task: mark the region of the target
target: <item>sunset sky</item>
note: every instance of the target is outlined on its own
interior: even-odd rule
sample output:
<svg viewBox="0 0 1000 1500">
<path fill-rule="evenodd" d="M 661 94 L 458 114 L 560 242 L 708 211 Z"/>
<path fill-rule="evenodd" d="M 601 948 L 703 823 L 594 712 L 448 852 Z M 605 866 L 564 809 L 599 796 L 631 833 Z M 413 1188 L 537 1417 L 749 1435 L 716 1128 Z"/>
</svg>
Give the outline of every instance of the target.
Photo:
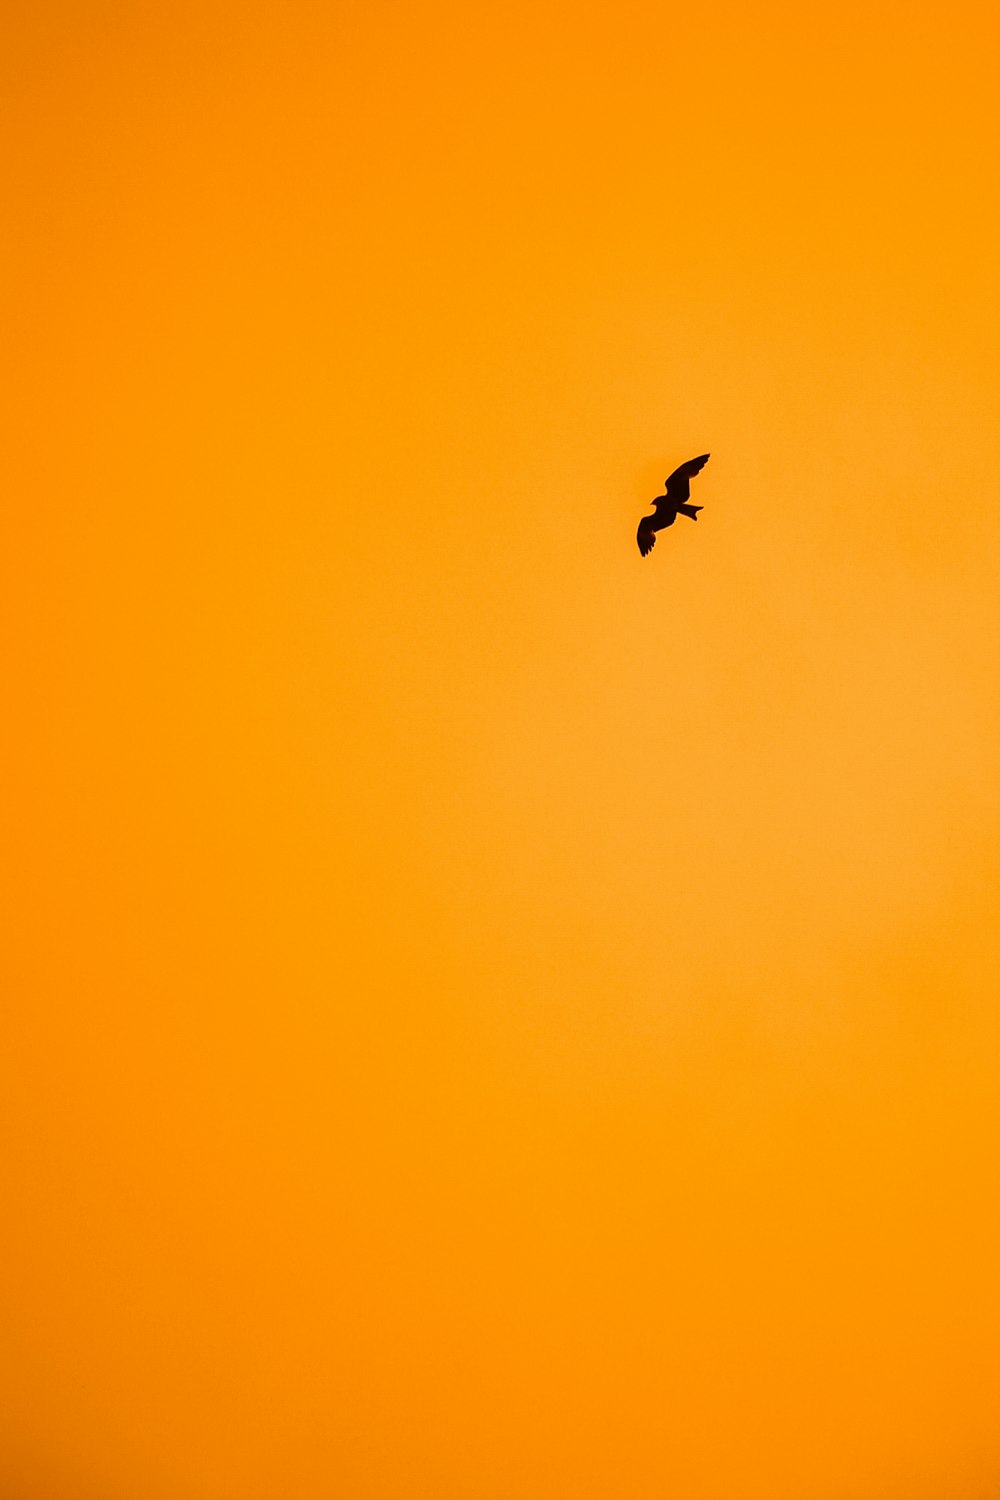
<svg viewBox="0 0 1000 1500">
<path fill-rule="evenodd" d="M 1000 1491 L 1000 652 L 997 16 L 993 4 L 506 0 L 20 2 L 3 21 L 7 505 L 0 557 L 7 717 L 4 987 L 0 1494 L 7 1500 L 992 1500 Z M 634 528 L 674 466 L 704 451 L 697 526 L 682 520 L 641 560 Z"/>
</svg>

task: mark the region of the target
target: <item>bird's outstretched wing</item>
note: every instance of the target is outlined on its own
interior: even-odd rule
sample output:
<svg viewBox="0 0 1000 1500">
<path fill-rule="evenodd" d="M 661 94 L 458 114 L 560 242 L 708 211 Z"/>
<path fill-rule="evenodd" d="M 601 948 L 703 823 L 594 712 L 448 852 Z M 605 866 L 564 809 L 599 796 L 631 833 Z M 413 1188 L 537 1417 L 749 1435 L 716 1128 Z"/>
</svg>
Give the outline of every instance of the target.
<svg viewBox="0 0 1000 1500">
<path fill-rule="evenodd" d="M 666 498 L 673 506 L 688 501 L 690 494 L 690 479 L 700 471 L 711 455 L 704 454 L 681 465 L 670 475 L 666 482 Z"/>
<path fill-rule="evenodd" d="M 637 542 L 641 554 L 644 558 L 652 549 L 655 544 L 655 533 L 652 528 L 653 516 L 645 516 L 639 523 L 637 531 Z"/>
</svg>

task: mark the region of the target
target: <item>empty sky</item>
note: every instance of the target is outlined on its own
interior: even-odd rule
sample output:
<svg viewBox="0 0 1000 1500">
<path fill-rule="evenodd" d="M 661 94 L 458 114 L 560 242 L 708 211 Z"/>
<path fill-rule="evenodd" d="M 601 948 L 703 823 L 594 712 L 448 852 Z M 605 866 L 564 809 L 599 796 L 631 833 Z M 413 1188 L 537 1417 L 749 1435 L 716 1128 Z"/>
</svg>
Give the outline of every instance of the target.
<svg viewBox="0 0 1000 1500">
<path fill-rule="evenodd" d="M 10 10 L 1 54 L 6 148 L 7 510 L 0 593 L 8 651 L 4 1318 L 2 1490 L 14 1500 L 663 1500 L 982 1500 L 1000 1485 L 997 932 L 998 730 L 996 15 L 986 4 L 599 3 L 39 4 Z M 641 561 L 634 527 L 670 470 L 704 450 L 697 527 L 681 521 Z"/>
</svg>

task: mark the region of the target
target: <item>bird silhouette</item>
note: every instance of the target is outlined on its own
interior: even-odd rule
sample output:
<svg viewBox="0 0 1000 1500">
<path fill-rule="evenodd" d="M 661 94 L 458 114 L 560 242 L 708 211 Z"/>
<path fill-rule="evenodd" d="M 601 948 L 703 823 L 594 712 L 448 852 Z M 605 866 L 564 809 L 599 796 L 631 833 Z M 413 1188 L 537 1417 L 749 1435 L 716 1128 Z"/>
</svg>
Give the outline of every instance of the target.
<svg viewBox="0 0 1000 1500">
<path fill-rule="evenodd" d="M 652 549 L 655 543 L 655 533 L 673 524 L 678 513 L 696 521 L 700 507 L 688 504 L 690 493 L 690 479 L 702 469 L 710 456 L 706 453 L 679 466 L 666 480 L 666 493 L 654 499 L 655 513 L 651 516 L 644 516 L 640 521 L 637 532 L 637 542 L 641 554 L 644 558 Z"/>
</svg>

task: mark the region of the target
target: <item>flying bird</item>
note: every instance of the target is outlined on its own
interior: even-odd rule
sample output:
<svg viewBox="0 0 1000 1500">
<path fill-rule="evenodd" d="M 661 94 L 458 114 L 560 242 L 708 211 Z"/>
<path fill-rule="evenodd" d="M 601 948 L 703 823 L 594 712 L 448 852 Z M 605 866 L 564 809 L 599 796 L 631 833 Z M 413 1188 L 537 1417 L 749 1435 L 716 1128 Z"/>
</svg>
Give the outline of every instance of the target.
<svg viewBox="0 0 1000 1500">
<path fill-rule="evenodd" d="M 711 455 L 704 454 L 681 465 L 666 480 L 666 493 L 654 499 L 655 514 L 641 518 L 637 532 L 637 542 L 641 554 L 644 558 L 652 549 L 655 543 L 655 533 L 673 524 L 678 513 L 696 521 L 700 507 L 688 504 L 690 493 L 690 479 L 702 469 Z"/>
</svg>

